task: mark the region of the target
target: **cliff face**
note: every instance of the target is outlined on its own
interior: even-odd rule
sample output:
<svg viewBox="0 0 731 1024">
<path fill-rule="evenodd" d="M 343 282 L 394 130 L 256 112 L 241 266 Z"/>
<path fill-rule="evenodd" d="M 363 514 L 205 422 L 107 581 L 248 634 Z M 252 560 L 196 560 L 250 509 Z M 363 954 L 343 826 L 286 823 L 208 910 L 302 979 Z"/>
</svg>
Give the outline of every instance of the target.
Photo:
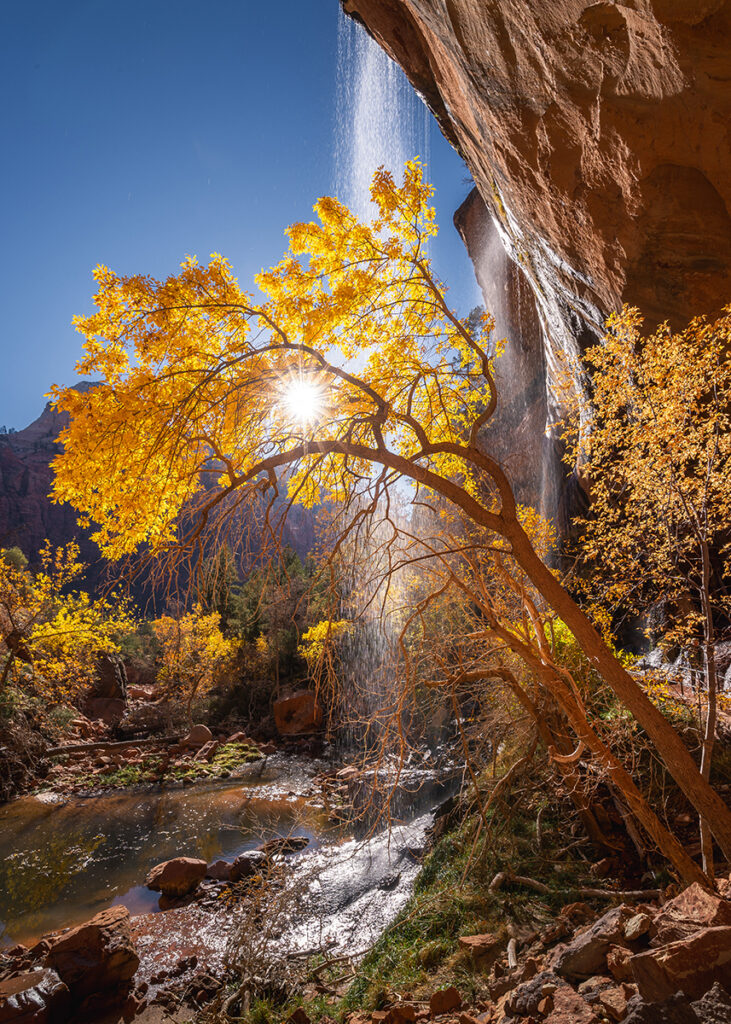
<svg viewBox="0 0 731 1024">
<path fill-rule="evenodd" d="M 74 510 L 69 504 L 53 505 L 49 498 L 53 476 L 50 464 L 58 450 L 57 439 L 67 420 L 66 414 L 56 413 L 48 403 L 38 418 L 22 431 L 0 437 L 0 547 L 18 546 L 33 561 L 47 538 L 56 547 L 75 540 L 79 543 L 83 560 L 93 567 L 89 577 L 92 583 L 98 580 L 101 568 L 98 549 L 78 527 Z"/>
<path fill-rule="evenodd" d="M 0 548 L 19 546 L 33 564 L 46 538 L 55 546 L 62 546 L 74 539 L 79 544 L 82 560 L 87 564 L 86 583 L 91 588 L 97 587 L 106 579 L 107 565 L 98 548 L 76 522 L 76 512 L 70 504 L 56 505 L 49 498 L 53 476 L 51 462 L 60 449 L 58 438 L 67 421 L 67 414 L 56 413 L 48 403 L 38 418 L 23 430 L 0 436 Z M 303 559 L 316 547 L 315 512 L 294 505 L 282 530 L 281 543 L 292 547 Z M 141 601 L 148 596 L 144 584 L 137 580 L 134 593 Z M 255 540 L 248 556 L 255 559 L 258 549 Z M 276 508 L 284 507 L 287 498 L 282 496 Z M 94 386 L 81 383 L 78 387 Z"/>
<path fill-rule="evenodd" d="M 714 311 L 731 299 L 731 119 L 731 0 L 626 0 L 617 3 L 574 0 L 343 0 L 344 10 L 360 20 L 402 68 L 436 115 L 445 134 L 464 157 L 506 250 L 530 282 L 546 342 L 543 355 L 549 382 L 561 349 L 573 351 L 595 337 L 608 313 L 626 301 L 639 306 L 652 323 L 668 318 L 676 327 L 696 314 Z M 479 245 L 464 231 L 474 259 Z"/>
</svg>

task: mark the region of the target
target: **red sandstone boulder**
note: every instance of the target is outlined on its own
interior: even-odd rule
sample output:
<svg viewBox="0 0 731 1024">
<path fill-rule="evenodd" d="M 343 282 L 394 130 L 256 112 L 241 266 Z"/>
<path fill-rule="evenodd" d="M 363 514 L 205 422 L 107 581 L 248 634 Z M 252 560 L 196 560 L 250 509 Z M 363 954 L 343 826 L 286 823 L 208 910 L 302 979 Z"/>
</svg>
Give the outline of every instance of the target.
<svg viewBox="0 0 731 1024">
<path fill-rule="evenodd" d="M 130 914 L 125 906 L 112 906 L 88 921 L 55 939 L 46 957 L 46 965 L 54 970 L 76 999 L 98 993 L 109 993 L 111 1002 L 118 992 L 125 989 L 138 968 L 139 960 L 132 941 L 130 927 Z"/>
<path fill-rule="evenodd" d="M 301 691 L 274 703 L 273 709 L 276 727 L 281 735 L 296 735 L 310 733 L 316 731 L 322 723 L 323 713 L 313 693 L 309 691 Z"/>
<path fill-rule="evenodd" d="M 731 900 L 725 899 L 705 890 L 695 882 L 672 900 L 665 904 L 654 919 L 651 930 L 651 946 L 657 947 L 681 940 L 704 928 L 713 928 L 731 925 Z"/>
<path fill-rule="evenodd" d="M 416 1020 L 416 1009 L 413 1004 L 406 1002 L 399 1002 L 381 1011 L 373 1011 L 371 1018 L 372 1024 L 413 1024 Z"/>
<path fill-rule="evenodd" d="M 625 926 L 635 916 L 635 912 L 625 904 L 608 911 L 591 926 L 575 935 L 571 942 L 555 954 L 552 965 L 554 972 L 570 980 L 586 978 L 603 973 L 607 966 L 607 955 L 611 945 L 627 946 L 627 941 L 624 934 Z"/>
<path fill-rule="evenodd" d="M 436 1016 L 447 1013 L 460 1008 L 462 1001 L 460 994 L 454 985 L 444 989 L 438 990 L 431 995 L 429 1002 L 429 1006 L 432 1016 Z"/>
<path fill-rule="evenodd" d="M 477 967 L 486 967 L 497 957 L 500 946 L 500 939 L 491 933 L 479 934 L 459 937 L 459 946 L 470 953 L 474 962 Z"/>
<path fill-rule="evenodd" d="M 680 991 L 690 998 L 699 998 L 717 981 L 723 983 L 731 976 L 731 927 L 710 927 L 697 932 L 688 938 L 670 943 L 657 949 L 649 949 L 632 957 L 630 964 L 640 994 L 645 1000 L 662 1001 Z"/>
<path fill-rule="evenodd" d="M 600 1024 L 600 1019 L 589 1004 L 569 985 L 560 985 L 550 997 L 548 1003 L 543 1006 L 545 1013 L 543 1017 L 543 1024 Z"/>
<path fill-rule="evenodd" d="M 69 989 L 60 979 L 57 973 L 49 968 L 41 968 L 31 971 L 24 972 L 0 982 L 0 1024 L 52 1024 L 65 1018 L 69 1002 Z"/>
<path fill-rule="evenodd" d="M 186 748 L 197 749 L 212 741 L 213 737 L 211 731 L 207 726 L 199 724 L 193 726 L 182 742 Z"/>
<path fill-rule="evenodd" d="M 610 945 L 606 958 L 608 970 L 615 980 L 622 982 L 632 981 L 632 972 L 630 964 L 633 955 L 631 950 L 617 945 Z"/>
<path fill-rule="evenodd" d="M 231 881 L 232 864 L 224 860 L 218 859 L 207 866 L 206 877 L 219 881 Z"/>
<path fill-rule="evenodd" d="M 145 881 L 146 886 L 150 889 L 161 892 L 166 896 L 182 896 L 193 892 L 206 875 L 208 863 L 204 860 L 186 857 L 179 857 L 156 865 L 149 873 Z"/>
<path fill-rule="evenodd" d="M 236 882 L 248 877 L 251 877 L 265 870 L 267 863 L 267 858 L 265 854 L 258 850 L 249 850 L 237 856 L 230 868 L 230 881 Z"/>
</svg>

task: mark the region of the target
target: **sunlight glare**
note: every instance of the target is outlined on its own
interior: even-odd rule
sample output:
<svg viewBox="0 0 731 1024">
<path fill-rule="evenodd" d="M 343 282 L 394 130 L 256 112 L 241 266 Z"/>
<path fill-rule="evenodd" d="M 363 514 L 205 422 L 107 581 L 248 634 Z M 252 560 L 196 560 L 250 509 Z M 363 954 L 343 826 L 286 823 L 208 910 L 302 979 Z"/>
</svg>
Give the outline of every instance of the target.
<svg viewBox="0 0 731 1024">
<path fill-rule="evenodd" d="M 298 378 L 291 381 L 286 385 L 284 393 L 284 403 L 290 416 L 304 423 L 314 420 L 322 410 L 322 395 L 316 384 L 309 380 L 302 378 Z"/>
</svg>

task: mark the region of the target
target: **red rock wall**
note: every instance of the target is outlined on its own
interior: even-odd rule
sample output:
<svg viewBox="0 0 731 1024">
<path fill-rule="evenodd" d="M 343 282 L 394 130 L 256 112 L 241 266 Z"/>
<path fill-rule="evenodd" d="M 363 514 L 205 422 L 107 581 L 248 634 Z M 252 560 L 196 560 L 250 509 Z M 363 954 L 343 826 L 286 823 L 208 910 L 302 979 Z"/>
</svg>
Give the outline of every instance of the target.
<svg viewBox="0 0 731 1024">
<path fill-rule="evenodd" d="M 426 98 L 447 136 L 462 154 L 511 254 L 530 280 L 546 331 L 548 368 L 560 348 L 573 347 L 599 329 L 607 313 L 625 301 L 639 306 L 653 322 L 668 318 L 676 325 L 731 301 L 731 118 L 731 0 L 630 0 L 592 3 L 576 0 L 342 0 L 345 10 L 362 21 Z"/>
</svg>

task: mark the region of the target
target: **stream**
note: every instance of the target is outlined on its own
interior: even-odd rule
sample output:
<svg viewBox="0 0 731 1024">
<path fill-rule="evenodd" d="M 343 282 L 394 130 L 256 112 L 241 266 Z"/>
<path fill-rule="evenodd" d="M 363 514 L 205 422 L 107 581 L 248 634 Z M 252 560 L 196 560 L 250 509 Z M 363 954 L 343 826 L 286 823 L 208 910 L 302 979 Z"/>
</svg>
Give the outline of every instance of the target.
<svg viewBox="0 0 731 1024">
<path fill-rule="evenodd" d="M 68 798 L 24 797 L 0 808 L 0 945 L 31 944 L 44 933 L 83 922 L 110 905 L 123 903 L 140 923 L 143 947 L 163 944 L 179 955 L 190 952 L 194 932 L 196 952 L 201 953 L 201 911 L 160 911 L 157 894 L 144 887 L 144 878 L 153 865 L 176 856 L 229 860 L 269 839 L 290 834 L 308 837 L 308 847 L 287 860 L 302 881 L 299 910 L 282 940 L 288 948 L 309 948 L 319 944 L 363 947 L 373 940 L 408 900 L 419 867 L 413 851 L 422 846 L 433 809 L 453 788 L 436 782 L 428 772 L 412 773 L 392 807 L 393 827 L 358 835 L 354 829 L 331 824 L 323 807 L 315 776 L 330 766 L 324 762 L 276 755 L 263 767 L 253 763 L 242 777 L 185 787 Z M 221 931 L 209 913 L 212 940 Z M 182 933 L 176 942 L 172 936 L 178 925 Z"/>
</svg>

